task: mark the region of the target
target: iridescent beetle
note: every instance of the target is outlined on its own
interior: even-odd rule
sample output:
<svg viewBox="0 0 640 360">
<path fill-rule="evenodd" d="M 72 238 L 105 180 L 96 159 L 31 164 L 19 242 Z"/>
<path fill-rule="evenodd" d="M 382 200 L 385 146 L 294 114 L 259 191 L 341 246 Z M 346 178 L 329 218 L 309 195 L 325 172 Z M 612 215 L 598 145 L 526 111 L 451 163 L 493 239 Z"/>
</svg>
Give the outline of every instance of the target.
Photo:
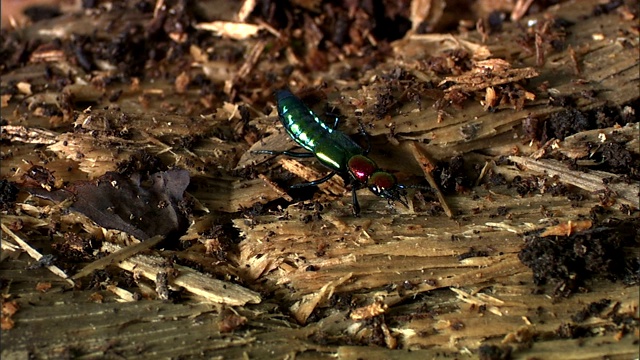
<svg viewBox="0 0 640 360">
<path fill-rule="evenodd" d="M 393 174 L 379 169 L 375 162 L 367 156 L 370 149 L 369 144 L 365 150 L 348 136 L 336 129 L 339 121 L 337 117 L 332 127 L 327 125 L 298 98 L 288 90 L 280 90 L 276 92 L 277 107 L 279 118 L 287 132 L 296 143 L 310 152 L 306 153 L 287 151 L 258 150 L 253 153 L 276 155 L 284 155 L 301 158 L 315 157 L 325 166 L 332 170 L 329 174 L 317 180 L 311 182 L 294 185 L 290 188 L 298 188 L 317 185 L 327 181 L 338 173 L 350 182 L 352 188 L 353 214 L 359 217 L 360 209 L 356 193 L 357 190 L 365 187 L 378 196 L 393 201 L 397 201 L 408 207 L 405 194 L 407 186 L 398 183 L 396 178 Z M 366 134 L 361 125 L 361 132 Z"/>
</svg>

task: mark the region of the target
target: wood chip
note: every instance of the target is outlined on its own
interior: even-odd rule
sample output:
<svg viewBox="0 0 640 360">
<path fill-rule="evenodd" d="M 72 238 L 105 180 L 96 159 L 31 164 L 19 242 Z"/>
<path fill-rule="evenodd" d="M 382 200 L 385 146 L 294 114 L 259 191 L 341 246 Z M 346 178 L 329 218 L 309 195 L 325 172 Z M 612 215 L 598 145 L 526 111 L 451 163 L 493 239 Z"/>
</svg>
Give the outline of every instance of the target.
<svg viewBox="0 0 640 360">
<path fill-rule="evenodd" d="M 566 223 L 562 223 L 548 228 L 540 235 L 541 237 L 552 236 L 569 236 L 575 233 L 590 229 L 593 224 L 591 220 L 583 220 L 581 221 L 569 221 Z"/>
<path fill-rule="evenodd" d="M 214 22 L 196 24 L 195 28 L 200 30 L 211 31 L 216 35 L 236 40 L 243 40 L 257 35 L 257 34 L 261 28 L 257 25 L 224 21 L 212 21 Z"/>
<path fill-rule="evenodd" d="M 369 319 L 371 318 L 385 313 L 388 307 L 385 303 L 379 302 L 375 302 L 371 304 L 363 307 L 361 307 L 356 309 L 351 312 L 350 318 L 357 321 Z"/>
<path fill-rule="evenodd" d="M 207 275 L 183 266 L 175 266 L 179 273 L 176 277 L 170 280 L 171 285 L 182 287 L 187 291 L 191 293 L 199 296 L 213 303 L 219 303 L 234 306 L 240 306 L 250 303 L 256 304 L 261 302 L 260 294 L 236 284 L 215 279 Z M 165 270 L 165 259 L 160 257 L 144 255 L 136 255 L 117 264 L 120 268 L 141 275 L 150 280 L 155 281 L 157 274 Z M 103 243 L 102 251 L 113 253 L 123 249 L 120 246 L 109 243 Z"/>
<path fill-rule="evenodd" d="M 278 159 L 278 161 L 284 169 L 304 179 L 309 182 L 320 179 L 328 174 L 326 173 L 322 173 L 314 169 L 304 165 L 298 161 L 288 158 L 283 157 Z M 346 191 L 343 179 L 337 175 L 331 179 L 323 183 L 318 185 L 319 189 L 328 194 L 341 195 Z"/>
<path fill-rule="evenodd" d="M 26 143 L 51 145 L 57 142 L 58 133 L 49 130 L 34 128 L 28 128 L 24 126 L 16 125 L 4 125 L 0 134 L 2 140 L 15 141 Z"/>
<path fill-rule="evenodd" d="M 158 235 L 147 240 L 125 247 L 118 251 L 110 254 L 95 261 L 86 266 L 73 276 L 71 278 L 75 280 L 81 278 L 90 274 L 94 271 L 103 269 L 108 266 L 115 263 L 120 262 L 135 255 L 136 254 L 149 249 L 156 245 L 165 238 Z"/>
<path fill-rule="evenodd" d="M 468 92 L 479 91 L 491 86 L 501 85 L 535 77 L 540 74 L 532 67 L 513 69 L 501 59 L 491 59 L 480 62 L 477 62 L 472 70 L 462 75 L 446 77 L 440 84 L 441 86 L 447 82 L 456 83 L 445 90 L 448 93 L 457 90 Z"/>
<path fill-rule="evenodd" d="M 287 194 L 285 190 L 280 187 L 274 182 L 272 181 L 263 174 L 259 174 L 258 177 L 264 181 L 266 185 L 267 185 L 273 190 L 280 196 L 287 201 L 292 202 L 293 198 L 289 195 Z"/>
<path fill-rule="evenodd" d="M 257 1 L 255 0 L 244 0 L 242 5 L 237 14 L 238 21 L 243 22 L 247 21 L 246 20 L 254 9 L 256 5 Z"/>
<path fill-rule="evenodd" d="M 295 303 L 290 309 L 299 324 L 304 324 L 315 308 L 321 303 L 329 299 L 335 291 L 337 287 L 349 280 L 353 274 L 349 273 L 348 274 L 336 280 L 327 283 L 316 293 L 304 296 L 303 299 Z"/>
</svg>

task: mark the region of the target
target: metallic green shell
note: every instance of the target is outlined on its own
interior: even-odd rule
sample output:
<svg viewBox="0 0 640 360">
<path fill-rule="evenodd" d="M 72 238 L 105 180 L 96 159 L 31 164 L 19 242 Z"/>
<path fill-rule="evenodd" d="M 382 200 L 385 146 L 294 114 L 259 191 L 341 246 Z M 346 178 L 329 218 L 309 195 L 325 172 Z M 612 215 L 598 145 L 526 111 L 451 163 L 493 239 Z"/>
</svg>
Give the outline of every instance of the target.
<svg viewBox="0 0 640 360">
<path fill-rule="evenodd" d="M 348 171 L 347 165 L 350 158 L 356 155 L 363 154 L 364 150 L 347 135 L 330 127 L 320 120 L 318 116 L 288 90 L 280 90 L 276 94 L 279 118 L 287 132 L 295 142 L 307 150 L 313 153 L 324 166 L 341 173 Z"/>
</svg>

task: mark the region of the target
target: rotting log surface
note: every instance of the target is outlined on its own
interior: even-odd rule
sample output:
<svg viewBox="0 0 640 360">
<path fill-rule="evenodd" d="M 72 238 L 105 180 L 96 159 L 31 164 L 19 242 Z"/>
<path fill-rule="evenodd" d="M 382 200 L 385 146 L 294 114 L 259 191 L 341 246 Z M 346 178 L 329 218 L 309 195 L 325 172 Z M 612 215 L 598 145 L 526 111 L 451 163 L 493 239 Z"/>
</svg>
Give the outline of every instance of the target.
<svg viewBox="0 0 640 360">
<path fill-rule="evenodd" d="M 350 195 L 335 198 L 339 184 L 316 199 L 325 205 L 317 218 L 307 206 L 291 206 L 283 213 L 231 220 L 242 236 L 232 267 L 244 284 L 263 295 L 262 303 L 233 309 L 249 322 L 232 333 L 220 332 L 225 318 L 223 306 L 191 299 L 176 305 L 155 300 L 117 303 L 106 289 L 68 291 L 66 282 L 44 269 L 28 270 L 28 257 L 3 246 L 1 267 L 5 293 L 19 305 L 14 328 L 2 332 L 2 359 L 79 357 L 88 358 L 151 358 L 168 357 L 273 358 L 272 354 L 307 359 L 420 359 L 485 351 L 510 352 L 513 358 L 571 359 L 630 358 L 638 355 L 638 287 L 599 278 L 590 281 L 587 291 L 552 299 L 553 286 L 534 286 L 531 271 L 517 259 L 525 234 L 588 217 L 599 198 L 588 193 L 577 205 L 564 197 L 546 193 L 523 197 L 509 186 L 475 187 L 471 193 L 445 197 L 456 216 L 451 220 L 440 212 L 430 216 L 400 207 L 387 207 L 386 202 L 361 192 L 362 219 L 350 217 Z M 3 129 L 13 155 L 2 160 L 1 178 L 18 179 L 25 160 L 41 162 L 39 144 L 47 144 L 54 155 L 47 166 L 65 181 L 97 177 L 142 148 L 192 172 L 192 182 L 198 185 L 190 194 L 209 210 L 230 212 L 281 197 L 261 179 L 248 180 L 225 173 L 219 176 L 201 170 L 211 163 L 225 170 L 237 166 L 249 145 L 208 137 L 189 150 L 167 144 L 169 140 L 209 132 L 224 121 L 196 122 L 190 116 L 141 107 L 133 90 L 118 102 L 118 109 L 94 105 L 90 116 L 109 123 L 125 112 L 129 118 L 128 127 L 139 131 L 134 139 L 93 135 L 88 132 L 63 132 L 37 115 L 18 118 L 16 102 L 2 108 L 2 118 L 21 128 Z M 544 85 L 565 97 L 593 90 L 598 96 L 581 97 L 575 107 L 584 111 L 603 106 L 622 106 L 638 100 L 638 46 L 636 33 L 630 48 L 618 32 L 631 26 L 614 13 L 584 18 L 597 1 L 582 1 L 562 5 L 549 11 L 576 23 L 565 41 L 578 55 L 578 74 L 567 48 L 548 57 L 530 87 Z M 485 111 L 479 103 L 468 101 L 462 109 L 449 110 L 442 123 L 433 107 L 414 112 L 415 105 L 405 105 L 392 120 L 399 141 L 429 141 L 421 147 L 438 160 L 457 154 L 491 161 L 487 155 L 531 154 L 535 151 L 523 137 L 522 121 L 527 118 L 542 118 L 563 110 L 539 98 L 519 110 Z M 21 225 L 30 242 L 48 249 L 50 238 L 34 230 L 49 226 L 32 203 L 23 203 L 21 213 L 34 215 Z M 486 46 L 495 55 L 534 67 L 535 55 L 518 53 L 511 37 L 489 38 Z M 410 161 L 408 146 L 390 147 L 391 157 L 379 161 L 383 167 L 410 174 L 420 172 Z M 42 64 L 30 65 L 3 75 L 3 81 L 41 82 Z M 397 42 L 396 51 L 408 51 L 404 60 L 411 69 L 410 49 L 421 49 L 423 39 L 418 36 Z M 352 312 L 378 303 L 385 315 L 363 321 L 353 319 Z M 575 320 L 580 311 L 604 299 L 611 301 L 586 321 Z M 530 176 L 528 169 L 502 165 L 494 170 L 509 178 Z M 383 122 L 370 118 L 372 136 L 388 134 Z M 375 96 L 374 89 L 344 91 L 345 98 Z M 261 131 L 274 125 L 273 117 L 263 117 L 250 121 Z M 163 89 L 169 95 L 173 90 L 167 83 L 141 84 L 141 88 Z M 612 206 L 608 217 L 627 218 L 624 212 Z M 639 136 L 636 132 L 629 141 L 636 155 Z M 352 113 L 351 106 L 336 102 L 344 114 Z M 45 292 L 36 290 L 42 282 L 53 286 Z M 49 93 L 41 99 L 45 103 L 57 94 Z M 355 123 L 348 121 L 347 128 L 356 133 Z M 481 35 L 471 32 L 470 41 L 477 41 Z M 387 350 L 397 341 L 402 350 Z M 626 249 L 638 258 L 638 247 Z M 464 128 L 474 128 L 471 139 Z M 82 221 L 68 220 L 92 229 Z M 82 117 L 76 123 L 91 124 Z M 247 155 L 246 165 L 256 160 Z M 107 125 L 90 124 L 100 130 Z M 483 149 L 484 155 L 469 152 Z M 34 31 L 24 36 L 40 36 Z"/>
</svg>

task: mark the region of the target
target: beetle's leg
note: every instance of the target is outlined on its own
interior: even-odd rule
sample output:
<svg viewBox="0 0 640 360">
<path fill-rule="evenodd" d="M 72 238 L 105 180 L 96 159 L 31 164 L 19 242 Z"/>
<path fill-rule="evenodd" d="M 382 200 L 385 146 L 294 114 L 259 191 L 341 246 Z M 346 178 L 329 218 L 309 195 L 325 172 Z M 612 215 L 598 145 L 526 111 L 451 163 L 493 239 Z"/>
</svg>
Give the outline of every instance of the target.
<svg viewBox="0 0 640 360">
<path fill-rule="evenodd" d="M 335 120 L 332 128 L 333 130 L 337 129 L 339 122 L 339 117 L 337 116 L 335 116 Z"/>
<path fill-rule="evenodd" d="M 252 153 L 257 154 L 278 155 L 284 155 L 297 158 L 308 158 L 316 156 L 314 155 L 316 154 L 310 152 L 308 153 L 302 153 L 290 151 L 284 151 L 262 150 L 254 150 L 256 151 L 251 151 Z"/>
<path fill-rule="evenodd" d="M 357 196 L 357 191 L 360 187 L 356 184 L 354 183 L 352 186 L 352 197 L 353 209 L 353 213 L 354 217 L 359 217 L 360 215 L 360 208 Z"/>
<path fill-rule="evenodd" d="M 395 201 L 399 202 L 403 205 L 408 209 L 409 208 L 408 203 L 406 196 L 402 195 L 396 199 L 389 199 L 391 204 L 393 204 Z"/>
<path fill-rule="evenodd" d="M 324 177 L 313 181 L 299 184 L 295 184 L 289 187 L 292 188 L 301 188 L 311 186 L 316 186 L 325 182 L 332 178 L 332 177 L 336 175 L 336 174 L 335 170 Z"/>
<path fill-rule="evenodd" d="M 335 119 L 333 125 L 331 128 L 332 130 L 336 130 L 338 126 L 340 119 L 340 117 L 334 112 L 335 108 L 334 106 L 331 110 L 326 110 L 325 113 L 325 117 L 329 118 L 334 117 Z"/>
<path fill-rule="evenodd" d="M 407 208 L 409 208 L 408 203 L 407 197 L 407 193 L 406 189 L 412 186 L 406 186 L 402 184 L 397 184 L 395 189 L 392 191 L 386 191 L 382 197 L 389 199 L 391 204 L 396 201 L 399 202 Z"/>
<path fill-rule="evenodd" d="M 366 131 L 363 124 L 360 121 L 359 123 L 359 131 L 362 136 L 364 136 L 366 143 L 366 148 L 364 151 L 364 155 L 366 155 L 370 152 L 371 148 L 371 145 L 369 135 Z"/>
</svg>

